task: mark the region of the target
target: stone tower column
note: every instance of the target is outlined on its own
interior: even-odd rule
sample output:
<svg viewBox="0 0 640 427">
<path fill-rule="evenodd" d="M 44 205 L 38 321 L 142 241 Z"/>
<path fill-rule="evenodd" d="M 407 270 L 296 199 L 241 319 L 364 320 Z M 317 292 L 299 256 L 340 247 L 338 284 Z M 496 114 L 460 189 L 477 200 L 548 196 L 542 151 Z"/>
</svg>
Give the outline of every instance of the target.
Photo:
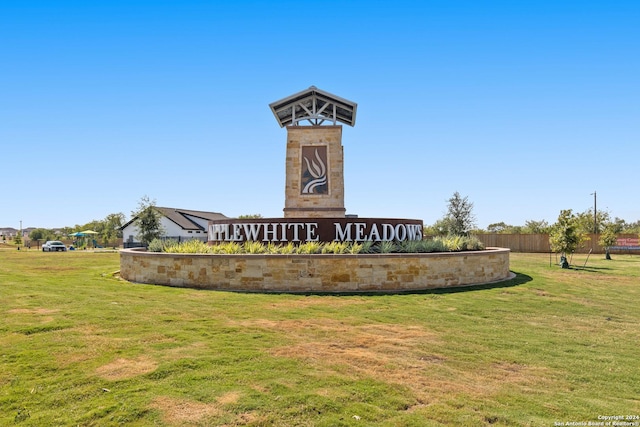
<svg viewBox="0 0 640 427">
<path fill-rule="evenodd" d="M 344 196 L 344 182 L 342 132 L 342 125 L 331 125 L 327 126 L 287 126 L 286 178 L 284 218 L 334 218 L 345 217 Z"/>
<path fill-rule="evenodd" d="M 351 126 L 355 124 L 357 104 L 311 86 L 307 89 L 275 102 L 269 105 L 280 127 L 287 127 L 286 177 L 284 218 L 345 218 L 344 195 L 344 175 L 343 164 L 342 127 L 338 122 Z"/>
</svg>

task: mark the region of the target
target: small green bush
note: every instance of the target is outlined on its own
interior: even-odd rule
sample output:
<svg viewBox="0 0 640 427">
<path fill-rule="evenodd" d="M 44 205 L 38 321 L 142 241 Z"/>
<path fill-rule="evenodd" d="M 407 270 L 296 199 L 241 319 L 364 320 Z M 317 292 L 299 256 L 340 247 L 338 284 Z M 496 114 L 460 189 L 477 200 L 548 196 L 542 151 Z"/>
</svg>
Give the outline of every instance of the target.
<svg viewBox="0 0 640 427">
<path fill-rule="evenodd" d="M 149 244 L 147 250 L 151 252 L 164 252 L 166 248 L 178 244 L 178 241 L 174 239 L 166 239 L 154 238 Z"/>
<path fill-rule="evenodd" d="M 161 239 L 156 238 L 151 241 L 146 249 L 150 252 L 163 252 L 164 250 L 164 244 L 163 244 Z"/>
</svg>

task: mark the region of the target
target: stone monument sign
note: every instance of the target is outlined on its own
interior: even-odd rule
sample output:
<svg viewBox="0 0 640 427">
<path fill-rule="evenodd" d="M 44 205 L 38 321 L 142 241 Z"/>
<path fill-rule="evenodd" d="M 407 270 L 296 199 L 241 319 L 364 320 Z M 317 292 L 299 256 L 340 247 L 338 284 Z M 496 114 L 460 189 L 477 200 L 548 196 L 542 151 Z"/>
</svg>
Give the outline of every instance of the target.
<svg viewBox="0 0 640 427">
<path fill-rule="evenodd" d="M 284 218 L 234 219 L 211 221 L 209 225 L 209 242 L 228 242 L 259 241 L 277 243 L 319 241 L 364 242 L 422 240 L 422 221 L 413 219 L 390 219 L 356 218 L 345 216 L 344 161 L 342 141 L 342 124 L 353 126 L 355 122 L 357 104 L 311 86 L 307 89 L 270 104 L 271 109 L 279 125 L 287 128 L 285 197 Z"/>
</svg>

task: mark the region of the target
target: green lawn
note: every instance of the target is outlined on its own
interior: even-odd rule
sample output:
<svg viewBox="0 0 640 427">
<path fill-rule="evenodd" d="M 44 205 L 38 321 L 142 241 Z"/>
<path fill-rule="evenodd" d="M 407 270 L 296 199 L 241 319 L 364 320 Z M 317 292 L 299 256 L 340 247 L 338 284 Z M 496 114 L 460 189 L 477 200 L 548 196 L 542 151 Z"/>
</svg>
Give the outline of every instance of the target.
<svg viewBox="0 0 640 427">
<path fill-rule="evenodd" d="M 500 285 L 416 294 L 367 296 L 321 296 L 249 294 L 193 290 L 127 283 L 112 275 L 119 267 L 118 254 L 77 251 L 62 253 L 1 249 L 0 258 L 0 425 L 41 426 L 180 425 L 223 426 L 436 426 L 521 425 L 552 426 L 570 422 L 597 422 L 599 416 L 640 415 L 640 256 L 616 256 L 609 262 L 601 255 L 591 255 L 585 268 L 565 270 L 549 265 L 549 255 L 511 254 L 511 268 L 518 277 Z M 573 264 L 582 268 L 587 256 L 574 256 Z"/>
</svg>

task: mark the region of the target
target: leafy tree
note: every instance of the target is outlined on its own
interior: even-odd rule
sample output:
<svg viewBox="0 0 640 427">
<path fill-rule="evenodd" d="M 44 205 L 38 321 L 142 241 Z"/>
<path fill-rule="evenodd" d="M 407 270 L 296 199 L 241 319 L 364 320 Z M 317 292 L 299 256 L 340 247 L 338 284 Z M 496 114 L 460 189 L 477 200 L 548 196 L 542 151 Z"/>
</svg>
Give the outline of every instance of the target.
<svg viewBox="0 0 640 427">
<path fill-rule="evenodd" d="M 490 233 L 502 233 L 507 229 L 510 227 L 510 226 L 503 222 L 498 222 L 500 223 L 495 223 L 487 225 L 487 231 Z"/>
<path fill-rule="evenodd" d="M 41 228 L 36 228 L 38 229 L 34 229 L 29 235 L 29 238 L 32 240 L 43 240 L 45 235 L 46 230 L 45 230 Z"/>
<path fill-rule="evenodd" d="M 533 220 L 525 221 L 525 225 L 523 229 L 523 233 L 536 234 L 546 234 L 550 232 L 550 226 L 546 220 L 537 221 Z"/>
<path fill-rule="evenodd" d="M 60 232 L 60 233 L 66 236 L 67 236 L 73 232 L 72 228 L 70 227 L 64 227 L 58 231 Z"/>
<path fill-rule="evenodd" d="M 79 231 L 85 230 L 89 230 L 98 231 L 102 228 L 103 225 L 100 220 L 93 220 L 80 226 L 79 225 L 75 226 L 80 229 Z"/>
<path fill-rule="evenodd" d="M 567 260 L 567 255 L 574 252 L 586 238 L 585 232 L 579 226 L 578 217 L 570 210 L 561 210 L 560 214 L 557 221 L 553 226 L 549 237 L 551 248 L 554 252 L 562 254 L 561 259 L 561 264 L 562 268 L 569 268 L 569 264 Z"/>
<path fill-rule="evenodd" d="M 620 224 L 621 228 L 621 232 L 626 233 L 633 233 L 640 234 L 640 220 L 636 221 L 632 223 L 626 223 L 625 220 L 616 217 L 615 220 L 616 223 Z"/>
<path fill-rule="evenodd" d="M 33 230 L 32 230 L 28 237 L 32 240 L 44 241 L 49 240 L 55 240 L 57 239 L 53 231 L 48 229 L 41 228 L 37 228 Z"/>
<path fill-rule="evenodd" d="M 242 215 L 238 216 L 238 219 L 259 219 L 264 217 L 260 214 L 244 214 L 246 215 Z"/>
<path fill-rule="evenodd" d="M 121 228 L 125 221 L 125 217 L 123 213 L 113 213 L 108 215 L 103 221 L 104 225 L 101 234 L 106 243 L 111 240 L 117 238 L 122 237 L 122 232 Z"/>
<path fill-rule="evenodd" d="M 23 244 L 22 243 L 22 238 L 21 231 L 18 231 L 14 239 L 14 243 L 17 245 Z"/>
<path fill-rule="evenodd" d="M 144 195 L 139 202 L 138 209 L 131 214 L 136 218 L 134 222 L 138 229 L 137 237 L 141 243 L 148 245 L 153 239 L 160 238 L 164 232 L 161 223 L 161 215 L 157 209 L 156 210 L 155 200 L 150 200 L 148 196 Z"/>
<path fill-rule="evenodd" d="M 617 234 L 620 232 L 621 228 L 620 224 L 613 222 L 609 222 L 604 225 L 602 233 L 600 234 L 599 243 L 601 246 L 605 247 L 605 259 L 611 260 L 610 251 L 610 247 L 615 245 L 617 241 Z"/>
<path fill-rule="evenodd" d="M 448 221 L 445 217 L 436 221 L 433 225 L 429 226 L 424 226 L 423 233 L 426 236 L 445 236 L 448 234 L 449 226 Z"/>
<path fill-rule="evenodd" d="M 609 213 L 605 211 L 598 210 L 595 219 L 595 225 L 594 222 L 594 212 L 592 208 L 586 211 L 576 215 L 576 219 L 578 226 L 582 232 L 587 233 L 600 233 L 602 229 L 602 225 L 610 222 Z"/>
<path fill-rule="evenodd" d="M 506 234 L 521 234 L 523 231 L 523 227 L 519 226 L 510 225 L 503 222 L 498 222 L 500 223 L 496 223 L 490 224 L 487 228 L 487 232 L 491 233 Z"/>
<path fill-rule="evenodd" d="M 115 238 L 122 237 L 122 233 L 120 227 L 125 223 L 125 217 L 123 213 L 113 213 L 108 215 L 102 220 L 94 220 L 83 225 L 76 225 L 74 231 L 92 230 L 99 234 L 95 235 L 96 240 L 99 237 L 103 242 L 106 245 Z"/>
<path fill-rule="evenodd" d="M 475 218 L 473 211 L 473 203 L 469 202 L 467 197 L 463 197 L 456 191 L 448 201 L 448 209 L 445 218 L 447 222 L 449 235 L 469 235 L 469 232 L 476 227 Z"/>
</svg>

